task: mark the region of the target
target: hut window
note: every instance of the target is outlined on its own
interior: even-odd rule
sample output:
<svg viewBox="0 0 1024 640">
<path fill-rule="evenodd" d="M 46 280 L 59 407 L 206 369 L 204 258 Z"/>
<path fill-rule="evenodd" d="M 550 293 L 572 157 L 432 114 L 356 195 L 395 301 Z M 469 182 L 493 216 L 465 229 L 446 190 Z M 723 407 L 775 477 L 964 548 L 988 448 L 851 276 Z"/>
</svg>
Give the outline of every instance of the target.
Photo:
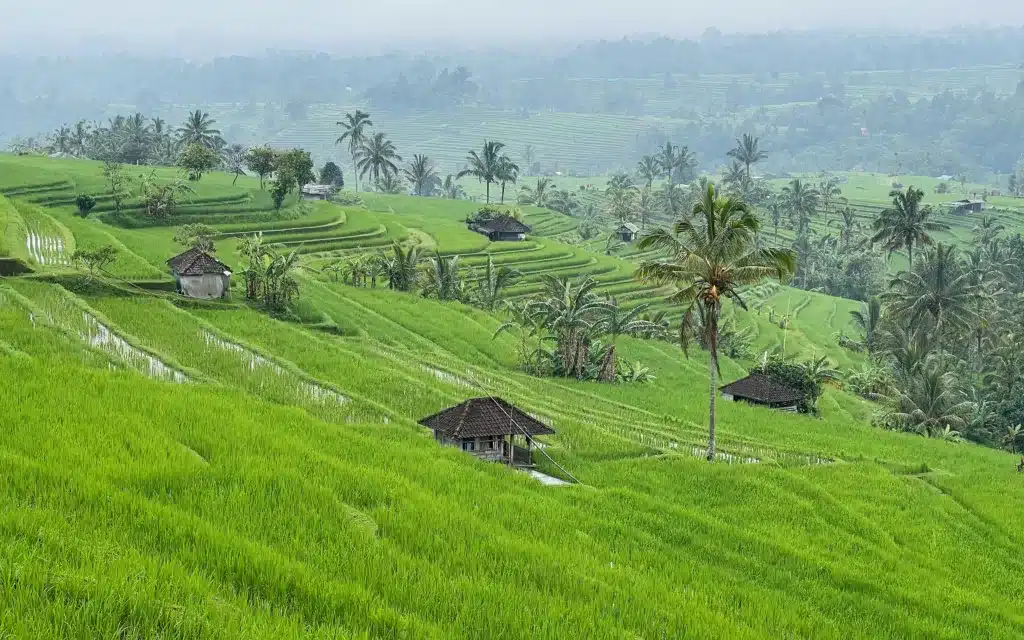
<svg viewBox="0 0 1024 640">
<path fill-rule="evenodd" d="M 475 440 L 469 439 L 467 440 L 463 440 L 462 445 L 462 451 L 475 451 Z"/>
<path fill-rule="evenodd" d="M 486 438 L 481 441 L 481 449 L 490 450 L 494 448 L 494 438 L 492 437 L 490 438 Z"/>
</svg>

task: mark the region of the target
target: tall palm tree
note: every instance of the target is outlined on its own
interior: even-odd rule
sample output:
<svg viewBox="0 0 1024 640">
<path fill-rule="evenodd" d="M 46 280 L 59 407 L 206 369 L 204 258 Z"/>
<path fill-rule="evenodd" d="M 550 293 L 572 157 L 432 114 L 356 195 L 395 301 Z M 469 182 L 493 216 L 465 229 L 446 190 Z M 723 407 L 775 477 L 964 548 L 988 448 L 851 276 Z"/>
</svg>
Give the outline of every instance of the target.
<svg viewBox="0 0 1024 640">
<path fill-rule="evenodd" d="M 733 161 L 731 165 L 726 168 L 722 180 L 724 185 L 731 188 L 740 193 L 742 193 L 746 184 L 749 180 L 744 168 L 743 164 L 738 161 Z"/>
<path fill-rule="evenodd" d="M 350 155 L 355 166 L 357 151 L 362 148 L 367 139 L 367 128 L 372 127 L 373 123 L 369 114 L 358 109 L 353 113 L 346 113 L 344 120 L 335 123 L 345 129 L 336 141 L 336 144 L 347 144 Z M 358 175 L 356 175 L 355 191 L 359 191 Z"/>
<path fill-rule="evenodd" d="M 89 126 L 85 120 L 79 120 L 72 128 L 69 142 L 71 149 L 71 153 L 80 157 L 84 156 L 86 152 L 86 147 L 88 143 L 90 135 L 90 131 Z"/>
<path fill-rule="evenodd" d="M 638 177 L 645 182 L 648 189 L 652 187 L 653 182 L 662 172 L 658 159 L 650 155 L 644 155 L 637 164 L 637 168 L 636 172 Z"/>
<path fill-rule="evenodd" d="M 822 208 L 824 209 L 825 215 L 825 223 L 828 227 L 828 220 L 832 210 L 832 206 L 837 203 L 845 200 L 842 196 L 842 192 L 837 179 L 833 176 L 829 176 L 819 182 L 817 188 Z"/>
<path fill-rule="evenodd" d="M 727 156 L 733 158 L 741 164 L 745 166 L 745 172 L 748 182 L 751 178 L 751 166 L 768 157 L 766 152 L 759 148 L 759 138 L 755 137 L 748 133 L 744 133 L 741 138 L 736 140 L 738 146 L 727 152 Z"/>
<path fill-rule="evenodd" d="M 50 137 L 50 145 L 53 152 L 64 154 L 70 153 L 73 147 L 71 143 L 72 137 L 72 131 L 67 125 L 61 125 Z"/>
<path fill-rule="evenodd" d="M 839 215 L 838 224 L 840 233 L 840 237 L 844 250 L 848 250 L 859 227 L 857 216 L 855 210 L 848 206 L 839 211 Z"/>
<path fill-rule="evenodd" d="M 398 154 L 395 146 L 383 132 L 378 132 L 364 140 L 362 145 L 356 150 L 354 158 L 358 176 L 363 177 L 368 174 L 375 182 L 383 176 L 395 176 L 399 170 L 397 163 L 402 161 L 402 157 Z"/>
<path fill-rule="evenodd" d="M 501 183 L 501 192 L 500 203 L 503 204 L 505 195 L 506 185 L 509 183 L 515 184 L 518 178 L 520 167 L 506 155 L 503 155 L 499 158 L 498 169 L 495 175 L 496 181 Z"/>
<path fill-rule="evenodd" d="M 876 348 L 877 336 L 882 320 L 882 300 L 877 296 L 872 296 L 862 308 L 862 309 L 851 311 L 850 315 L 853 321 L 864 334 L 864 344 L 869 354 L 873 354 Z"/>
<path fill-rule="evenodd" d="M 773 196 L 767 203 L 765 207 L 774 229 L 773 239 L 775 244 L 778 244 L 778 230 L 781 223 L 785 206 L 780 198 Z"/>
<path fill-rule="evenodd" d="M 428 188 L 437 178 L 436 167 L 426 155 L 418 154 L 414 154 L 413 159 L 408 168 L 404 169 L 405 176 L 413 186 L 417 196 L 430 195 Z"/>
<path fill-rule="evenodd" d="M 941 340 L 942 332 L 948 327 L 959 330 L 969 330 L 976 315 L 974 302 L 983 293 L 975 283 L 972 272 L 966 268 L 955 247 L 939 243 L 934 250 L 930 250 L 912 272 L 899 272 L 891 281 L 885 297 L 893 302 L 892 312 L 903 317 L 913 326 L 920 326 L 920 320 L 930 320 L 932 333 Z"/>
<path fill-rule="evenodd" d="M 522 204 L 531 204 L 543 208 L 548 206 L 548 201 L 550 193 L 549 189 L 553 186 L 551 179 L 546 177 L 538 177 L 535 186 L 524 185 L 519 188 L 518 201 Z"/>
<path fill-rule="evenodd" d="M 648 222 L 650 222 L 656 211 L 658 203 L 657 198 L 650 187 L 644 187 L 638 191 L 635 200 L 634 205 L 636 216 L 641 221 L 641 228 L 645 229 Z"/>
<path fill-rule="evenodd" d="M 661 213 L 673 219 L 679 217 L 682 213 L 686 205 L 687 195 L 681 187 L 670 182 L 666 182 L 656 195 L 656 199 Z"/>
<path fill-rule="evenodd" d="M 661 167 L 662 173 L 667 179 L 670 184 L 675 184 L 675 175 L 678 173 L 684 173 L 695 164 L 693 155 L 686 146 L 678 147 L 674 146 L 670 141 L 666 141 L 664 146 L 660 150 L 656 156 L 659 166 Z"/>
<path fill-rule="evenodd" d="M 785 278 L 795 270 L 796 255 L 790 250 L 757 248 L 756 236 L 760 228 L 760 222 L 743 200 L 719 195 L 713 184 L 709 183 L 698 201 L 694 204 L 692 215 L 680 217 L 671 228 L 652 231 L 639 242 L 640 250 L 661 249 L 670 252 L 669 260 L 645 261 L 635 273 L 640 281 L 672 285 L 677 289 L 668 299 L 684 307 L 680 336 L 685 353 L 699 323 L 703 328 L 703 342 L 709 346 L 709 435 L 707 458 L 713 462 L 715 454 L 715 412 L 717 388 L 719 322 L 723 299 L 731 299 L 745 310 L 746 304 L 740 294 L 740 287 L 758 283 L 768 277 Z"/>
<path fill-rule="evenodd" d="M 631 220 L 636 216 L 637 210 L 638 192 L 634 189 L 620 189 L 612 192 L 610 197 L 606 206 L 606 213 L 621 223 Z"/>
<path fill-rule="evenodd" d="M 212 126 L 217 122 L 207 113 L 197 109 L 189 115 L 184 123 L 177 129 L 182 145 L 199 144 L 211 149 L 217 148 L 221 132 Z"/>
<path fill-rule="evenodd" d="M 487 261 L 484 271 L 476 281 L 477 301 L 480 306 L 489 311 L 493 311 L 502 301 L 505 290 L 514 285 L 521 275 L 518 270 L 505 266 L 495 267 L 492 256 L 488 255 Z"/>
<path fill-rule="evenodd" d="M 501 163 L 501 151 L 505 145 L 496 141 L 485 141 L 480 153 L 474 150 L 470 151 L 467 157 L 467 168 L 457 174 L 458 179 L 470 174 L 486 184 L 486 202 L 489 203 L 490 191 L 490 185 L 498 180 Z"/>
<path fill-rule="evenodd" d="M 910 186 L 904 191 L 894 190 L 890 192 L 893 202 L 893 206 L 884 210 L 874 222 L 875 235 L 871 238 L 871 242 L 881 242 L 889 253 L 902 249 L 907 249 L 909 266 L 913 269 L 913 250 L 915 245 L 930 245 L 933 241 L 929 232 L 947 230 L 949 225 L 931 219 L 934 212 L 930 206 L 922 206 L 924 191 Z"/>
<path fill-rule="evenodd" d="M 811 220 L 815 214 L 820 200 L 820 194 L 816 189 L 808 185 L 799 178 L 794 178 L 782 191 L 782 196 L 792 216 L 796 222 L 795 226 L 798 234 L 804 233 L 808 230 Z"/>
</svg>

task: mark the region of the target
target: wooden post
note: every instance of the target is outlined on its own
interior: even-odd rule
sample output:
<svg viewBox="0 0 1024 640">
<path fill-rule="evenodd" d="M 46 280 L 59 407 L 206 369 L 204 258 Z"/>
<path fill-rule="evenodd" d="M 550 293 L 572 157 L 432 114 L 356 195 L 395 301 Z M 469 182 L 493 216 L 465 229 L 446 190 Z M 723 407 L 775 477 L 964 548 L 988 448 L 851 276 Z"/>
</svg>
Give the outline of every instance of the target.
<svg viewBox="0 0 1024 640">
<path fill-rule="evenodd" d="M 532 466 L 532 455 L 531 451 L 532 443 L 530 438 L 527 438 L 527 462 L 528 466 Z"/>
</svg>

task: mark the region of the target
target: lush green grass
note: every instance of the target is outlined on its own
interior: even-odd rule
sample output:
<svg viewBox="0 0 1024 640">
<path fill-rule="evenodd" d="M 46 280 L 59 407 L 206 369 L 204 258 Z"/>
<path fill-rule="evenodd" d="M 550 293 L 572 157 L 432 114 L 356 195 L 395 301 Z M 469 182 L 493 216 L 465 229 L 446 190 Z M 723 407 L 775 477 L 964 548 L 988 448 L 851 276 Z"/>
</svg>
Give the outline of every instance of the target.
<svg viewBox="0 0 1024 640">
<path fill-rule="evenodd" d="M 37 265 L 44 275 L 0 282 L 0 375 L 12 382 L 1 396 L 0 482 L 0 636 L 23 637 L 629 637 L 1019 638 L 1024 633 L 1022 535 L 1012 506 L 1024 500 L 1011 455 L 974 446 L 929 440 L 870 427 L 873 405 L 835 389 L 826 390 L 817 419 L 722 402 L 718 408 L 722 461 L 755 457 L 757 464 L 708 464 L 696 456 L 706 436 L 707 360 L 699 351 L 688 360 L 672 344 L 620 338 L 620 358 L 643 361 L 657 378 L 644 386 L 533 378 L 518 371 L 513 337 L 492 337 L 502 319 L 469 306 L 329 282 L 313 270 L 300 273 L 303 306 L 332 332 L 270 317 L 239 302 L 184 302 L 171 294 L 68 277 L 55 265 Z M 422 198 L 368 196 L 366 209 L 319 206 L 305 215 L 319 224 L 277 228 L 267 239 L 343 242 L 361 229 L 382 228 L 387 240 L 416 237 L 477 267 L 489 256 L 528 274 L 513 294 L 528 294 L 542 273 L 592 274 L 625 304 L 661 303 L 662 292 L 632 281 L 632 263 L 539 237 L 523 243 L 489 243 L 461 222 L 474 205 Z M 555 426 L 544 451 L 581 481 L 581 486 L 547 488 L 522 474 L 436 445 L 414 421 L 469 396 L 502 395 Z M 753 332 L 756 350 L 781 345 L 802 357 L 827 353 L 841 367 L 859 362 L 834 344 L 856 303 L 774 285 L 747 290 L 751 312 L 726 311 Z M 168 227 L 127 229 L 73 216 L 64 206 L 40 209 L 20 199 L 0 202 L 0 213 L 22 225 L 49 220 L 77 246 L 114 241 L 125 252 L 114 273 L 129 278 L 162 273 L 162 261 L 176 250 Z M 723 379 L 741 377 L 746 364 L 725 360 Z M 220 240 L 218 255 L 234 266 L 234 240 Z M 566 477 L 550 460 L 540 455 L 540 469 Z M 98 321 L 119 339 L 96 340 Z M 785 329 L 769 320 L 770 311 L 789 318 Z M 551 219 L 547 212 L 526 210 L 526 219 Z M 313 267 L 331 260 L 326 254 L 304 260 Z M 25 239 L 5 231 L 5 248 Z"/>
</svg>

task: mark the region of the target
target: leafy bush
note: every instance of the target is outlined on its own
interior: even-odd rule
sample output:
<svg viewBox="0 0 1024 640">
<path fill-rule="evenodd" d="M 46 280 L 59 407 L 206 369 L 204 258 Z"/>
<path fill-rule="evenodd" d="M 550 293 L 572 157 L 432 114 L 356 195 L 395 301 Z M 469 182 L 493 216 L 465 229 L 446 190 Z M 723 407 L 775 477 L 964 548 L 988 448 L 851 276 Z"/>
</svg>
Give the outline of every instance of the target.
<svg viewBox="0 0 1024 640">
<path fill-rule="evenodd" d="M 79 216 L 83 217 L 87 217 L 91 211 L 96 205 L 96 200 L 93 196 L 86 194 L 80 194 L 76 197 L 75 202 Z"/>
</svg>

